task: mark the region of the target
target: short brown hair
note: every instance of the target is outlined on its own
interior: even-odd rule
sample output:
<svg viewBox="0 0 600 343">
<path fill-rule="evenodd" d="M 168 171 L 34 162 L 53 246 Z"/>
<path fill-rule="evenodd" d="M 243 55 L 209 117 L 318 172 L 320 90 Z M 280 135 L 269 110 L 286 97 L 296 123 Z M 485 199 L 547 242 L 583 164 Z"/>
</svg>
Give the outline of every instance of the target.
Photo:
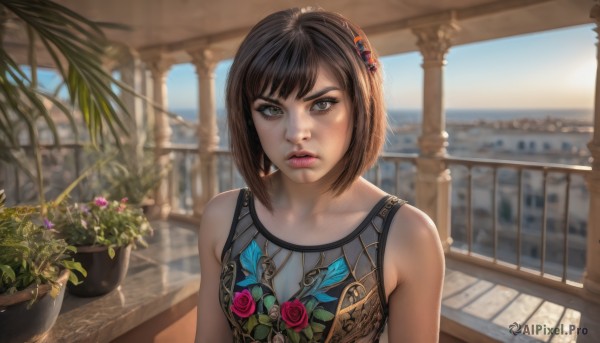
<svg viewBox="0 0 600 343">
<path fill-rule="evenodd" d="M 270 172 L 272 164 L 262 148 L 252 121 L 251 105 L 259 95 L 266 95 L 287 98 L 292 92 L 297 91 L 297 98 L 303 98 L 314 86 L 320 64 L 329 68 L 351 100 L 351 110 L 353 114 L 353 129 L 351 141 L 347 152 L 342 159 L 344 169 L 329 188 L 338 196 L 345 190 L 362 174 L 376 162 L 385 138 L 386 118 L 383 97 L 381 72 L 379 68 L 372 71 L 358 53 L 354 38 L 360 35 L 367 50 L 371 50 L 376 62 L 377 57 L 363 31 L 339 14 L 319 10 L 294 8 L 271 14 L 254 26 L 239 47 L 228 75 L 226 97 L 231 150 L 234 161 L 250 189 L 267 208 L 272 208 L 263 177 Z"/>
</svg>

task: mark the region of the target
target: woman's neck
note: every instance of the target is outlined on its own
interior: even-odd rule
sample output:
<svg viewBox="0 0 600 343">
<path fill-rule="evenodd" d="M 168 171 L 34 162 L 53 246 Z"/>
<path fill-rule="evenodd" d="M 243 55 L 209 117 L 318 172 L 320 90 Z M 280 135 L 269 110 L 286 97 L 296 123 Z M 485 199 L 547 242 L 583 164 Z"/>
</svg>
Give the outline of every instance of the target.
<svg viewBox="0 0 600 343">
<path fill-rule="evenodd" d="M 302 217 L 311 217 L 335 209 L 343 200 L 348 190 L 339 196 L 335 196 L 329 189 L 331 183 L 324 180 L 310 183 L 296 183 L 287 178 L 279 170 L 268 177 L 269 192 L 271 198 L 271 202 L 274 211 L 280 211 L 292 213 Z"/>
</svg>

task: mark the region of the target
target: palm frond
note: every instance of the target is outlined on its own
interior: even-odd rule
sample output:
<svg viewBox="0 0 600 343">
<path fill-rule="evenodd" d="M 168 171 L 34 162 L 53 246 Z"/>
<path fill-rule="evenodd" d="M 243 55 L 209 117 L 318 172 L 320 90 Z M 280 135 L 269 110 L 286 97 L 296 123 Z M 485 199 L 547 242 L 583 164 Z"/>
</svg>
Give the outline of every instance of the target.
<svg viewBox="0 0 600 343">
<path fill-rule="evenodd" d="M 47 0 L 28 1 L 24 0 L 0 0 L 0 3 L 31 28 L 43 43 L 66 84 L 71 102 L 79 108 L 93 144 L 97 144 L 98 140 L 103 138 L 103 127 L 108 127 L 115 142 L 120 145 L 121 137 L 125 135 L 127 131 L 122 118 L 117 113 L 122 113 L 129 117 L 128 111 L 115 92 L 111 89 L 111 85 L 117 83 L 110 73 L 103 69 L 101 58 L 106 50 L 108 43 L 99 25 L 63 6 Z M 63 60 L 67 64 L 67 69 L 63 64 Z"/>
<path fill-rule="evenodd" d="M 41 166 L 38 125 L 42 123 L 49 132 L 54 144 L 61 144 L 56 122 L 50 112 L 50 104 L 64 114 L 74 135 L 78 139 L 77 122 L 73 113 L 73 108 L 77 108 L 81 114 L 83 123 L 89 135 L 92 145 L 97 146 L 98 142 L 104 143 L 107 138 L 121 148 L 121 140 L 127 136 L 127 127 L 124 120 L 132 117 L 114 89 L 124 85 L 103 68 L 102 61 L 109 43 L 101 29 L 106 28 L 115 28 L 124 29 L 123 24 L 95 23 L 64 6 L 48 0 L 0 0 L 0 14 L 8 12 L 24 24 L 28 32 L 30 52 L 31 77 L 24 72 L 22 66 L 14 60 L 4 48 L 0 48 L 0 150 L 0 159 L 17 165 L 22 168 L 30 168 L 32 163 L 25 163 L 23 158 L 27 154 L 19 154 L 18 146 L 25 136 L 34 151 L 36 161 L 32 164 L 38 175 L 33 174 L 30 169 L 26 170 L 26 174 L 31 177 L 37 176 L 39 192 L 44 193 Z M 42 47 L 46 50 L 63 81 L 68 94 L 69 107 L 58 97 L 58 93 L 51 94 L 37 86 L 37 64 L 35 59 L 37 47 Z M 6 16 L 0 15 L 0 43 L 4 32 L 3 26 Z M 39 199 L 44 206 L 43 193 Z M 34 38 L 41 44 L 35 44 Z"/>
</svg>

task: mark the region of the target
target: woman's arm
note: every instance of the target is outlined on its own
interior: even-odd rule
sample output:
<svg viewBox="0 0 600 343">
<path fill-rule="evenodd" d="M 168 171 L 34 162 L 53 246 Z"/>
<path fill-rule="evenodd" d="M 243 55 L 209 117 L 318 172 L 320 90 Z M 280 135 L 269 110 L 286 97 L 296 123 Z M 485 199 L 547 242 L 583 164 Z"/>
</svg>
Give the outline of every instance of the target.
<svg viewBox="0 0 600 343">
<path fill-rule="evenodd" d="M 201 282 L 198 303 L 198 316 L 195 343 L 211 342 L 232 342 L 232 337 L 230 328 L 220 306 L 219 299 L 219 283 L 221 270 L 220 255 L 228 235 L 234 213 L 238 191 L 232 191 L 218 195 L 207 204 L 202 217 L 198 238 L 198 246 L 200 262 Z"/>
<path fill-rule="evenodd" d="M 389 317 L 388 326 L 389 342 L 429 343 L 439 341 L 441 298 L 445 268 L 444 254 L 435 225 L 427 215 L 414 207 L 405 205 L 397 212 L 390 228 L 385 256 L 386 260 L 390 256 L 396 276 L 396 286 L 389 298 Z"/>
</svg>

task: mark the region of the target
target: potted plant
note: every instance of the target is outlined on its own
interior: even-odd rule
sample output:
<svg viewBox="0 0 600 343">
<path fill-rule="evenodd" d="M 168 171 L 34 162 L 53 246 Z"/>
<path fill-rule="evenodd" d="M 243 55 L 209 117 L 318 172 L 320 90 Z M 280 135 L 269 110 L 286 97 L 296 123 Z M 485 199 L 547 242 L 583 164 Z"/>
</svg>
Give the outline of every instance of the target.
<svg viewBox="0 0 600 343">
<path fill-rule="evenodd" d="M 68 291 L 73 294 L 86 297 L 102 295 L 111 291 L 120 285 L 127 272 L 131 249 L 136 248 L 137 244 L 148 246 L 143 237 L 153 233 L 151 228 L 141 209 L 129 206 L 126 198 L 119 200 L 111 200 L 98 196 L 92 202 L 61 205 L 50 208 L 49 217 L 61 237 L 77 248 L 74 258 L 86 269 L 87 275 L 79 285 L 68 285 Z"/>
<path fill-rule="evenodd" d="M 65 240 L 57 237 L 50 222 L 39 220 L 39 208 L 28 206 L 19 206 L 7 208 L 3 205 L 5 201 L 4 190 L 0 191 L 0 342 L 21 342 L 41 339 L 54 324 L 61 308 L 67 280 L 74 284 L 78 283 L 77 277 L 69 270 L 76 270 L 82 275 L 86 274 L 85 270 L 68 254 L 76 249 L 67 244 Z"/>
</svg>

